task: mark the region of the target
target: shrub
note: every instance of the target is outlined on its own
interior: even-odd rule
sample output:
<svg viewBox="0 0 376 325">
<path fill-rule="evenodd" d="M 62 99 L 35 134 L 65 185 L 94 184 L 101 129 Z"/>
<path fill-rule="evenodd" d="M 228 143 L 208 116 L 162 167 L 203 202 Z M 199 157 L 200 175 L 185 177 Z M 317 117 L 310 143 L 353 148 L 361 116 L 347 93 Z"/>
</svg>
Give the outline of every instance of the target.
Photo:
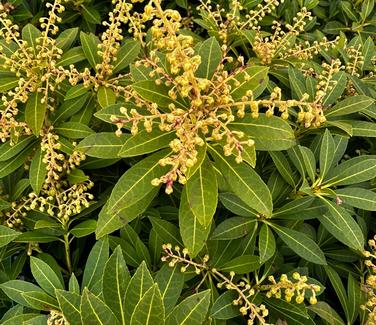
<svg viewBox="0 0 376 325">
<path fill-rule="evenodd" d="M 0 194 L 1 300 L 2 324 L 188 324 L 375 324 L 375 240 L 365 241 L 376 232 L 372 214 L 376 209 L 376 180 L 375 27 L 374 0 L 332 1 L 306 0 L 199 1 L 123 0 L 103 1 L 81 0 L 14 0 L 0 4 L 0 87 L 1 97 Z"/>
</svg>

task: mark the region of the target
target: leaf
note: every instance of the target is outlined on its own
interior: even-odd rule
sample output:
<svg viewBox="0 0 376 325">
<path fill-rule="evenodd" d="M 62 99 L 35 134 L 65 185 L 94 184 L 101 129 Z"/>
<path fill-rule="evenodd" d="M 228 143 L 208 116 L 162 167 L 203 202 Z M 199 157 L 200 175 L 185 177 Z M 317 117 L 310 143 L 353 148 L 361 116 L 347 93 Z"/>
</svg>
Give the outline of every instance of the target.
<svg viewBox="0 0 376 325">
<path fill-rule="evenodd" d="M 11 300 L 24 306 L 30 307 L 25 299 L 23 298 L 22 293 L 28 292 L 32 292 L 36 291 L 43 292 L 39 287 L 31 283 L 21 280 L 11 280 L 0 284 L 0 287 L 4 292 Z"/>
<path fill-rule="evenodd" d="M 334 74 L 332 80 L 336 82 L 332 87 L 330 90 L 329 89 L 323 99 L 322 103 L 324 107 L 334 104 L 342 94 L 344 91 L 346 87 L 347 83 L 347 77 L 345 72 L 340 71 Z"/>
<path fill-rule="evenodd" d="M 34 135 L 39 136 L 40 131 L 43 125 L 46 113 L 47 107 L 47 103 L 45 102 L 42 103 L 42 100 L 46 100 L 43 93 L 39 92 L 34 92 L 29 98 L 26 104 L 25 113 L 25 120 L 27 124 L 32 131 Z"/>
<path fill-rule="evenodd" d="M 179 210 L 179 223 L 180 233 L 185 247 L 188 249 L 190 257 L 194 258 L 202 249 L 208 237 L 210 231 L 210 227 L 205 227 L 201 225 L 198 219 L 194 214 L 190 206 L 189 200 L 187 194 L 187 187 L 184 187 L 181 198 Z"/>
<path fill-rule="evenodd" d="M 103 86 L 102 86 L 98 88 L 97 95 L 97 100 L 100 106 L 103 108 L 107 107 L 111 105 L 115 104 L 116 100 L 116 96 L 113 90 L 110 88 Z"/>
<path fill-rule="evenodd" d="M 68 66 L 82 61 L 86 59 L 85 55 L 81 46 L 77 46 L 72 48 L 65 52 L 57 62 L 56 65 L 59 66 Z"/>
<path fill-rule="evenodd" d="M 240 217 L 233 217 L 225 220 L 216 227 L 211 236 L 211 240 L 228 240 L 240 238 L 245 236 L 249 233 L 252 233 L 252 231 L 257 225 L 257 219 L 252 219 Z"/>
<path fill-rule="evenodd" d="M 335 190 L 336 195 L 341 199 L 344 203 L 357 208 L 369 211 L 376 211 L 376 193 L 370 190 L 358 187 L 348 187 L 344 188 Z"/>
<path fill-rule="evenodd" d="M 107 305 L 99 298 L 92 293 L 85 287 L 81 300 L 81 304 L 80 308 L 81 320 L 83 325 L 104 325 L 109 324 L 120 325 L 115 316 Z"/>
<path fill-rule="evenodd" d="M 86 287 L 94 293 L 99 293 L 101 289 L 102 283 L 102 276 L 104 269 L 106 263 L 109 256 L 109 245 L 108 238 L 104 238 L 96 242 L 91 251 L 87 259 L 83 275 L 82 288 Z"/>
<path fill-rule="evenodd" d="M 39 243 L 47 243 L 57 241 L 59 240 L 59 237 L 51 235 L 46 234 L 41 231 L 36 230 L 34 231 L 29 231 L 19 234 L 15 240 L 13 241 L 20 243 L 38 242 Z"/>
<path fill-rule="evenodd" d="M 25 149 L 24 149 L 17 155 L 15 157 L 3 162 L 0 161 L 0 178 L 2 178 L 12 173 L 24 164 L 31 152 L 33 148 L 33 145 L 30 145 L 30 146 Z"/>
<path fill-rule="evenodd" d="M 300 305 L 289 303 L 282 299 L 270 298 L 264 300 L 265 304 L 271 313 L 278 316 L 281 319 L 285 320 L 288 324 L 305 325 L 316 325 L 309 317 L 306 311 L 304 304 Z"/>
<path fill-rule="evenodd" d="M 190 210 L 204 228 L 209 227 L 216 211 L 218 199 L 218 186 L 215 172 L 209 160 L 205 160 L 201 165 L 199 169 L 190 177 L 185 186 L 187 199 Z"/>
<path fill-rule="evenodd" d="M 226 291 L 218 297 L 213 304 L 211 308 L 210 315 L 211 318 L 225 320 L 229 319 L 234 318 L 240 315 L 239 307 L 238 309 L 233 303 L 233 301 L 237 299 L 238 297 L 237 293 L 233 291 Z"/>
<path fill-rule="evenodd" d="M 202 325 L 206 317 L 208 311 L 210 300 L 210 290 L 206 290 L 196 294 L 194 294 L 185 299 L 177 306 L 174 309 L 168 316 L 165 323 L 167 325 Z"/>
<path fill-rule="evenodd" d="M 52 309 L 58 309 L 58 304 L 56 300 L 47 294 L 43 292 L 37 291 L 29 291 L 21 294 L 22 296 L 28 304 L 30 306 L 34 309 L 39 310 L 49 311 Z"/>
<path fill-rule="evenodd" d="M 363 182 L 371 179 L 376 177 L 376 156 L 361 156 L 350 159 L 342 163 L 332 170 L 327 177 L 325 184 L 330 184 L 330 186 L 337 185 L 350 185 Z"/>
<path fill-rule="evenodd" d="M 347 210 L 326 199 L 323 199 L 328 208 L 328 212 L 318 217 L 320 221 L 326 229 L 329 232 L 336 238 L 343 243 L 353 249 L 360 251 L 364 249 L 364 237 L 361 229 L 359 226 Z"/>
<path fill-rule="evenodd" d="M 96 65 L 100 63 L 100 58 L 98 54 L 97 55 L 99 40 L 94 34 L 87 34 L 81 31 L 80 34 L 80 39 L 82 47 L 82 49 L 88 61 L 92 68 L 96 69 Z"/>
<path fill-rule="evenodd" d="M 82 15 L 84 19 L 88 22 L 92 24 L 99 24 L 101 23 L 101 19 L 100 15 L 97 10 L 91 7 L 88 7 L 82 4 L 81 6 L 82 10 Z"/>
<path fill-rule="evenodd" d="M 295 181 L 293 176 L 293 172 L 289 163 L 287 159 L 283 153 L 279 151 L 270 151 L 269 153 L 275 165 L 275 166 L 280 174 L 287 183 L 292 186 L 295 187 Z"/>
<path fill-rule="evenodd" d="M 60 309 L 64 315 L 66 319 L 71 323 L 69 324 L 75 324 L 79 325 L 82 324 L 81 319 L 81 315 L 80 308 L 81 298 L 78 294 L 61 290 L 56 290 L 56 297 L 59 303 Z"/>
<path fill-rule="evenodd" d="M 127 286 L 130 280 L 130 275 L 123 256 L 120 245 L 119 247 L 118 245 L 109 259 L 106 263 L 105 268 L 103 274 L 102 288 L 104 300 L 111 309 L 121 324 L 125 324 L 124 311 L 124 298 Z"/>
<path fill-rule="evenodd" d="M 69 279 L 69 284 L 68 282 L 69 290 L 70 292 L 78 294 L 80 293 L 80 286 L 76 277 L 74 273 L 72 273 Z"/>
<path fill-rule="evenodd" d="M 265 114 L 260 114 L 258 118 L 254 119 L 248 113 L 244 118 L 235 120 L 235 121 L 229 124 L 230 128 L 243 132 L 255 141 L 256 145 L 256 150 L 267 151 L 274 151 L 287 150 L 296 144 L 294 132 L 288 123 L 284 120 L 276 116 L 266 117 Z"/>
<path fill-rule="evenodd" d="M 243 96 L 246 96 L 248 91 L 252 91 L 253 97 L 254 99 L 261 95 L 265 89 L 267 85 L 268 81 L 268 74 L 269 68 L 262 66 L 252 66 L 245 69 L 243 69 L 232 78 L 229 83 L 232 88 L 230 94 L 235 101 L 241 100 Z"/>
<path fill-rule="evenodd" d="M 216 148 L 209 146 L 210 151 L 216 163 L 231 189 L 239 198 L 252 208 L 266 216 L 271 216 L 272 210 L 272 201 L 270 191 L 259 175 L 248 165 L 244 163 L 236 164 L 232 158 L 225 157 L 218 152 Z"/>
<path fill-rule="evenodd" d="M 148 132 L 145 130 L 140 131 L 135 135 L 128 138 L 123 145 L 119 152 L 119 157 L 132 157 L 154 152 L 160 149 L 165 148 L 169 146 L 170 142 L 176 138 L 176 132 L 169 132 L 161 131 L 158 127 L 154 127 L 152 131 Z"/>
<path fill-rule="evenodd" d="M 362 3 L 362 5 L 360 13 L 361 16 L 363 21 L 365 21 L 368 16 L 372 13 L 374 6 L 375 3 L 374 0 L 364 0 Z"/>
<path fill-rule="evenodd" d="M 85 93 L 76 98 L 65 100 L 61 106 L 59 107 L 55 113 L 52 118 L 53 121 L 56 125 L 61 122 L 64 121 L 73 116 L 81 110 L 85 105 L 85 104 L 90 96 L 90 94 L 87 89 L 84 89 Z"/>
<path fill-rule="evenodd" d="M 319 301 L 314 305 L 308 306 L 308 308 L 318 315 L 318 316 L 331 325 L 345 325 L 344 321 L 341 318 L 338 314 L 330 305 L 323 301 Z"/>
<path fill-rule="evenodd" d="M 348 300 L 349 318 L 352 324 L 355 320 L 356 320 L 359 314 L 360 308 L 362 301 L 362 291 L 359 283 L 355 280 L 353 276 L 349 272 L 348 279 L 348 285 L 347 290 L 348 296 Z"/>
<path fill-rule="evenodd" d="M 353 132 L 353 136 L 362 137 L 366 137 L 375 138 L 376 136 L 376 126 L 374 122 L 358 121 L 356 121 L 352 120 L 351 123 Z"/>
<path fill-rule="evenodd" d="M 32 48 L 33 48 L 34 52 L 35 53 L 37 49 L 37 41 L 42 35 L 41 31 L 32 24 L 30 23 L 23 27 L 22 32 L 22 40 L 26 41 L 28 46 Z"/>
<path fill-rule="evenodd" d="M 31 162 L 29 175 L 30 183 L 31 186 L 35 194 L 38 195 L 42 188 L 47 174 L 47 165 L 43 162 L 44 156 L 40 148 L 38 148 Z"/>
<path fill-rule="evenodd" d="M 260 230 L 259 237 L 259 246 L 260 264 L 264 263 L 268 260 L 274 255 L 276 250 L 276 246 L 275 239 L 273 233 L 269 227 L 265 224 L 263 224 Z"/>
<path fill-rule="evenodd" d="M 209 38 L 197 46 L 196 52 L 201 58 L 201 63 L 196 71 L 196 76 L 200 78 L 211 79 L 215 72 L 222 59 L 222 51 L 220 45 L 214 36 Z"/>
<path fill-rule="evenodd" d="M 142 80 L 144 81 L 139 81 L 132 84 L 132 88 L 145 100 L 157 104 L 161 108 L 168 108 L 169 104 L 173 104 L 177 107 L 185 106 L 184 102 L 180 99 L 175 100 L 168 96 L 168 92 L 171 89 L 163 84 L 157 85 L 155 81 L 149 80 Z"/>
<path fill-rule="evenodd" d="M 61 124 L 55 129 L 56 133 L 71 139 L 79 139 L 84 138 L 92 134 L 94 134 L 94 131 L 86 125 L 78 122 L 65 122 Z"/>
<path fill-rule="evenodd" d="M 141 49 L 141 45 L 139 41 L 131 39 L 127 39 L 124 43 L 120 48 L 117 54 L 117 59 L 114 64 L 113 73 L 114 74 L 116 74 L 127 67 L 130 64 L 137 58 L 139 54 Z"/>
<path fill-rule="evenodd" d="M 184 284 L 184 274 L 180 272 L 179 267 L 176 265 L 172 268 L 165 264 L 157 273 L 155 277 L 155 282 L 157 283 L 160 290 L 163 301 L 164 307 L 166 314 L 167 314 L 173 309 L 179 298 L 181 294 Z"/>
<path fill-rule="evenodd" d="M 244 255 L 236 257 L 230 261 L 225 263 L 219 267 L 217 268 L 219 269 L 223 272 L 234 272 L 237 274 L 244 274 L 252 272 L 260 268 L 261 264 L 260 262 L 260 258 L 258 256 L 250 255 Z"/>
<path fill-rule="evenodd" d="M 135 273 L 130 281 L 126 291 L 124 303 L 125 303 L 124 318 L 126 320 L 126 324 L 130 324 L 131 317 L 137 305 L 142 298 L 145 294 L 154 284 L 153 280 L 148 270 L 145 262 L 142 262 L 140 266 L 137 269 Z"/>
<path fill-rule="evenodd" d="M 16 231 L 5 226 L 0 225 L 0 247 L 6 246 L 8 244 L 18 237 L 20 234 L 21 236 L 21 232 Z"/>
<path fill-rule="evenodd" d="M 30 268 L 34 278 L 42 289 L 46 291 L 49 294 L 53 296 L 55 295 L 55 289 L 64 289 L 63 284 L 55 272 L 47 263 L 42 260 L 32 256 L 30 258 Z"/>
<path fill-rule="evenodd" d="M 152 191 L 154 187 L 151 185 L 151 181 L 156 178 L 159 178 L 167 172 L 169 167 L 163 167 L 159 165 L 159 160 L 166 157 L 171 153 L 168 149 L 158 152 L 144 159 L 136 164 L 126 171 L 116 184 L 109 199 L 109 207 L 107 212 L 111 214 L 117 214 L 122 210 L 132 205 L 136 201 L 138 201 Z"/>
<path fill-rule="evenodd" d="M 131 325 L 164 325 L 165 316 L 165 312 L 161 294 L 157 284 L 154 284 L 143 296 L 136 306 L 132 314 L 130 322 Z"/>
<path fill-rule="evenodd" d="M 77 27 L 73 28 L 70 28 L 66 29 L 60 33 L 59 32 L 59 36 L 56 39 L 56 46 L 61 49 L 65 52 L 68 50 L 76 39 L 78 34 L 79 28 Z"/>
<path fill-rule="evenodd" d="M 309 148 L 298 145 L 299 150 L 305 166 L 305 170 L 307 174 L 313 182 L 315 180 L 316 176 L 316 160 L 314 154 Z"/>
<path fill-rule="evenodd" d="M 0 145 L 0 161 L 6 161 L 14 157 L 25 149 L 35 138 L 36 137 L 31 136 L 27 136 L 25 137 L 21 137 L 17 143 L 13 144 L 12 145 L 10 141 L 8 141 Z"/>
<path fill-rule="evenodd" d="M 184 246 L 181 239 L 180 235 L 179 230 L 175 225 L 165 220 L 153 217 L 149 218 L 152 224 L 153 228 L 156 232 L 161 237 L 164 242 L 173 244 L 174 245 Z"/>
<path fill-rule="evenodd" d="M 278 235 L 286 245 L 298 255 L 308 261 L 313 263 L 322 265 L 326 265 L 326 260 L 324 254 L 318 245 L 314 241 L 304 234 L 295 230 L 273 224 L 269 225 L 276 231 Z"/>
<path fill-rule="evenodd" d="M 70 185 L 74 185 L 77 184 L 82 183 L 88 180 L 90 178 L 80 169 L 76 168 L 67 173 L 67 178 L 69 182 Z"/>
<path fill-rule="evenodd" d="M 325 269 L 326 273 L 328 276 L 332 285 L 341 304 L 346 316 L 346 319 L 349 320 L 349 309 L 346 291 L 342 281 L 340 277 L 336 271 L 331 267 L 327 266 L 323 269 Z"/>
<path fill-rule="evenodd" d="M 121 149 L 123 146 L 125 141 L 131 136 L 127 134 L 123 134 L 119 137 L 112 132 L 101 132 L 99 133 L 92 134 L 86 137 L 77 145 L 76 149 L 84 152 L 87 156 L 106 159 L 113 158 L 117 158 Z"/>
<path fill-rule="evenodd" d="M 301 71 L 292 67 L 288 67 L 288 74 L 292 92 L 292 96 L 293 98 L 298 100 L 302 99 L 304 95 L 307 91 L 305 85 L 305 80 L 304 76 Z"/>
<path fill-rule="evenodd" d="M 374 103 L 374 99 L 367 96 L 361 95 L 357 95 L 355 96 L 347 97 L 347 98 L 341 101 L 333 107 L 327 110 L 325 114 L 326 117 L 342 116 L 358 112 L 360 112 L 365 109 L 372 105 Z"/>
<path fill-rule="evenodd" d="M 335 150 L 335 143 L 333 138 L 329 130 L 327 129 L 326 129 L 322 139 L 320 151 L 320 160 L 319 158 L 320 166 L 320 177 L 323 179 L 326 175 L 331 167 L 334 158 Z"/>
<path fill-rule="evenodd" d="M 225 207 L 228 210 L 234 214 L 239 216 L 246 217 L 257 217 L 257 212 L 248 206 L 241 200 L 240 201 L 239 197 L 232 193 L 226 192 L 219 194 L 219 198 L 221 202 Z"/>
<path fill-rule="evenodd" d="M 97 221 L 92 219 L 90 219 L 82 222 L 75 226 L 70 232 L 73 235 L 77 238 L 80 238 L 85 237 L 91 234 L 92 233 L 94 233 L 97 225 Z"/>
</svg>

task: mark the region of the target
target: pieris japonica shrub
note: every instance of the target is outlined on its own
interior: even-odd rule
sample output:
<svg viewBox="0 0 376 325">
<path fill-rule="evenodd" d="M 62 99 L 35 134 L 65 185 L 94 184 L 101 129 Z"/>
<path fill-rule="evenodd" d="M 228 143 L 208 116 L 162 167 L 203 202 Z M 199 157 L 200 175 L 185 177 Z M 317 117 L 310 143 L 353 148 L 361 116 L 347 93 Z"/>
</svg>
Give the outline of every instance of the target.
<svg viewBox="0 0 376 325">
<path fill-rule="evenodd" d="M 375 49 L 376 15 L 374 0 L 203 0 L 197 1 L 127 0 L 11 0 L 0 3 L 0 289 L 0 316 L 2 324 L 106 325 L 293 324 L 376 324 L 376 253 L 374 212 L 376 208 L 376 106 Z"/>
</svg>

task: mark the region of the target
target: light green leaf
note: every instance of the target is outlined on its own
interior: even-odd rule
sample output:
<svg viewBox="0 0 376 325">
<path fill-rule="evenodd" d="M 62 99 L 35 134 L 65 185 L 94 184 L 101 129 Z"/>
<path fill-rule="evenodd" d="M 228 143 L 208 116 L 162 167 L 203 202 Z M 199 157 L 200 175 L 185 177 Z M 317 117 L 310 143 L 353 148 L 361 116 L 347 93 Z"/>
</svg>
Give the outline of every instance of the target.
<svg viewBox="0 0 376 325">
<path fill-rule="evenodd" d="M 206 317 L 208 310 L 210 302 L 210 289 L 202 292 L 190 296 L 184 300 L 177 306 L 174 309 L 168 316 L 166 320 L 165 325 L 202 325 Z"/>
<path fill-rule="evenodd" d="M 322 139 L 320 151 L 320 160 L 319 158 L 320 166 L 320 175 L 322 179 L 325 177 L 332 165 L 333 160 L 335 152 L 335 143 L 333 138 L 329 130 L 327 128 L 322 138 Z"/>
<path fill-rule="evenodd" d="M 60 279 L 52 268 L 47 263 L 40 259 L 32 256 L 30 258 L 30 268 L 34 278 L 43 290 L 44 290 L 48 293 L 53 296 L 55 295 L 55 289 L 64 289 L 63 284 Z"/>
<path fill-rule="evenodd" d="M 235 101 L 241 101 L 242 97 L 246 95 L 248 91 L 252 91 L 254 99 L 261 95 L 265 89 L 267 85 L 268 81 L 268 74 L 269 68 L 264 66 L 253 66 L 243 69 L 232 78 L 229 83 L 233 87 L 230 94 Z"/>
<path fill-rule="evenodd" d="M 210 313 L 210 317 L 216 319 L 225 320 L 229 319 L 234 318 L 240 315 L 239 307 L 238 309 L 233 303 L 233 301 L 237 299 L 238 297 L 237 293 L 229 290 L 230 291 L 226 291 L 215 300 L 211 309 Z"/>
<path fill-rule="evenodd" d="M 174 245 L 184 246 L 180 236 L 179 229 L 173 224 L 165 220 L 153 217 L 149 218 L 153 226 L 154 231 L 155 230 L 165 243 L 170 243 Z"/>
<path fill-rule="evenodd" d="M 182 107 L 186 106 L 182 100 L 178 98 L 176 100 L 169 97 L 168 92 L 171 89 L 163 84 L 157 85 L 155 81 L 149 80 L 142 80 L 144 81 L 139 81 L 133 84 L 132 83 L 132 88 L 144 99 L 151 102 L 157 104 L 161 108 L 167 108 L 169 104 L 173 104 L 177 107 Z"/>
<path fill-rule="evenodd" d="M 30 170 L 29 174 L 30 184 L 33 190 L 36 195 L 39 195 L 40 190 L 41 190 L 47 175 L 47 165 L 43 162 L 44 154 L 45 153 L 42 153 L 40 148 L 39 147 L 33 158 L 30 166 Z"/>
<path fill-rule="evenodd" d="M 90 178 L 80 169 L 77 168 L 72 170 L 68 173 L 67 178 L 68 180 L 70 185 L 74 185 L 77 184 L 82 183 L 88 180 Z"/>
<path fill-rule="evenodd" d="M 28 125 L 33 132 L 34 135 L 39 136 L 40 131 L 43 125 L 47 108 L 47 102 L 42 103 L 42 99 L 45 100 L 44 93 L 40 92 L 34 92 L 29 98 L 26 104 L 25 113 L 25 120 Z"/>
<path fill-rule="evenodd" d="M 376 156 L 366 155 L 364 156 L 359 156 L 348 160 L 342 163 L 332 170 L 327 177 L 325 184 L 330 184 L 330 186 L 337 185 L 350 185 L 363 182 L 371 179 L 376 177 Z"/>
<path fill-rule="evenodd" d="M 77 238 L 79 238 L 87 236 L 95 231 L 97 225 L 97 221 L 92 219 L 88 219 L 90 220 L 86 220 L 76 225 L 70 232 L 73 235 Z"/>
<path fill-rule="evenodd" d="M 29 291 L 27 292 L 21 293 L 22 296 L 28 304 L 30 306 L 34 309 L 39 310 L 49 311 L 52 309 L 58 309 L 58 304 L 56 300 L 47 294 L 43 292 L 37 291 Z"/>
<path fill-rule="evenodd" d="M 92 293 L 85 287 L 81 300 L 81 304 L 80 308 L 81 320 L 83 325 L 105 325 L 109 324 L 118 325 L 120 324 L 110 309 L 102 300 Z"/>
<path fill-rule="evenodd" d="M 265 224 L 263 224 L 260 230 L 259 237 L 259 248 L 260 262 L 261 264 L 265 262 L 271 258 L 274 254 L 276 250 L 276 246 L 275 239 L 273 233 L 269 227 Z"/>
<path fill-rule="evenodd" d="M 130 275 L 123 256 L 122 251 L 120 246 L 117 246 L 113 253 L 107 262 L 103 274 L 103 278 L 102 283 L 103 289 L 102 289 L 104 300 L 111 309 L 121 324 L 125 324 L 124 311 L 124 298 L 127 286 L 130 280 Z"/>
<path fill-rule="evenodd" d="M 68 138 L 73 139 L 81 139 L 86 137 L 92 134 L 94 134 L 94 132 L 91 128 L 84 124 L 77 122 L 65 122 L 56 127 L 55 129 L 56 133 Z"/>
<path fill-rule="evenodd" d="M 92 7 L 88 6 L 86 6 L 82 4 L 81 6 L 82 10 L 82 15 L 84 19 L 88 22 L 92 24 L 99 24 L 101 23 L 101 19 L 100 15 L 98 11 Z"/>
<path fill-rule="evenodd" d="M 205 228 L 209 227 L 216 211 L 218 199 L 218 186 L 215 172 L 209 160 L 207 160 L 202 163 L 200 167 L 189 179 L 185 187 L 188 203 L 192 213 L 199 222 Z"/>
<path fill-rule="evenodd" d="M 13 158 L 9 159 L 6 161 L 0 161 L 0 179 L 12 173 L 24 164 L 31 152 L 33 148 L 33 145 L 30 145 L 30 146 L 24 149 L 17 155 Z"/>
<path fill-rule="evenodd" d="M 116 100 L 116 96 L 113 90 L 110 88 L 104 86 L 100 86 L 97 92 L 97 98 L 98 102 L 102 108 L 108 107 L 109 106 L 115 104 Z"/>
<path fill-rule="evenodd" d="M 284 243 L 298 255 L 310 262 L 322 265 L 326 265 L 326 260 L 324 254 L 318 245 L 314 241 L 304 234 L 298 231 L 284 227 L 273 224 L 269 224 L 277 233 Z"/>
<path fill-rule="evenodd" d="M 10 140 L 0 145 L 0 162 L 5 161 L 15 157 L 18 154 L 28 146 L 35 138 L 36 137 L 31 136 L 27 136 L 25 137 L 21 137 L 18 141 L 17 143 L 11 145 L 11 144 Z"/>
<path fill-rule="evenodd" d="M 240 238 L 245 236 L 249 233 L 252 233 L 254 228 L 257 226 L 257 220 L 248 218 L 238 217 L 233 217 L 225 220 L 216 227 L 212 234 L 211 239 L 214 240 L 228 240 Z"/>
<path fill-rule="evenodd" d="M 328 212 L 318 217 L 323 225 L 333 236 L 346 245 L 353 249 L 360 251 L 364 249 L 364 237 L 361 229 L 359 226 L 347 210 L 341 207 L 330 201 L 323 199 L 328 208 Z"/>
<path fill-rule="evenodd" d="M 295 145 L 296 143 L 294 132 L 288 123 L 284 120 L 276 116 L 266 117 L 265 114 L 260 114 L 258 118 L 254 119 L 248 113 L 244 118 L 236 120 L 228 125 L 233 129 L 244 132 L 248 136 L 254 140 L 256 144 L 256 150 L 269 151 L 275 151 L 286 150 Z"/>
<path fill-rule="evenodd" d="M 278 171 L 285 181 L 290 185 L 294 187 L 295 187 L 295 181 L 293 176 L 293 172 L 289 163 L 287 159 L 283 153 L 279 151 L 270 151 L 269 153 Z"/>
<path fill-rule="evenodd" d="M 119 157 L 130 157 L 137 156 L 157 151 L 158 150 L 169 146 L 170 142 L 176 138 L 175 132 L 167 132 L 161 131 L 158 127 L 154 127 L 152 131 L 148 133 L 145 129 L 141 131 L 135 135 L 128 138 L 123 145 L 119 152 Z"/>
<path fill-rule="evenodd" d="M 376 123 L 374 122 L 360 121 L 351 120 L 353 121 L 350 121 L 352 126 L 353 136 L 375 138 L 376 136 Z"/>
<path fill-rule="evenodd" d="M 346 87 L 347 83 L 347 77 L 345 72 L 341 71 L 334 74 L 332 80 L 337 82 L 332 86 L 332 87 L 326 94 L 323 99 L 322 105 L 326 107 L 326 106 L 334 104 L 342 94 L 344 91 Z"/>
<path fill-rule="evenodd" d="M 0 284 L 0 287 L 4 292 L 11 300 L 24 306 L 30 307 L 24 298 L 23 299 L 22 293 L 28 292 L 32 292 L 36 291 L 43 292 L 39 287 L 31 283 L 21 280 L 11 280 Z"/>
<path fill-rule="evenodd" d="M 155 277 L 155 281 L 160 289 L 163 301 L 166 314 L 167 314 L 173 309 L 179 298 L 181 294 L 184 284 L 184 274 L 180 272 L 179 266 L 177 264 L 172 268 L 165 264 L 157 273 Z"/>
<path fill-rule="evenodd" d="M 6 246 L 8 244 L 18 237 L 20 234 L 21 236 L 21 232 L 19 232 L 2 225 L 0 225 L 0 247 Z"/>
<path fill-rule="evenodd" d="M 270 191 L 259 175 L 248 165 L 244 163 L 237 164 L 233 159 L 224 156 L 218 151 L 218 147 L 209 146 L 210 151 L 216 163 L 231 189 L 239 198 L 252 208 L 261 213 L 267 216 L 271 216 L 272 210 L 272 201 Z"/>
<path fill-rule="evenodd" d="M 220 45 L 214 36 L 209 38 L 197 46 L 196 50 L 197 54 L 201 56 L 201 63 L 198 68 L 196 72 L 196 76 L 200 78 L 211 79 L 222 59 L 222 51 Z"/>
<path fill-rule="evenodd" d="M 258 256 L 250 255 L 244 255 L 236 257 L 235 258 L 230 261 L 229 261 L 218 267 L 221 271 L 226 272 L 234 272 L 237 274 L 244 274 L 252 272 L 260 268 L 261 264 L 260 262 L 260 258 Z"/>
<path fill-rule="evenodd" d="M 331 325 L 345 325 L 344 321 L 341 318 L 338 314 L 330 305 L 323 301 L 318 301 L 317 304 L 309 306 L 308 308 L 318 315 L 318 316 Z"/>
<path fill-rule="evenodd" d="M 232 193 L 226 192 L 219 194 L 219 198 L 221 202 L 225 207 L 228 210 L 234 214 L 239 216 L 246 217 L 256 217 L 258 216 L 257 212 L 244 203 L 239 197 Z"/>
<path fill-rule="evenodd" d="M 126 319 L 126 324 L 130 324 L 131 317 L 137 305 L 142 298 L 145 294 L 154 284 L 153 280 L 148 270 L 145 262 L 142 262 L 140 266 L 137 269 L 135 273 L 130 281 L 126 291 L 124 303 L 125 305 L 124 316 L 125 321 Z"/>
<path fill-rule="evenodd" d="M 362 188 L 356 187 L 347 187 L 345 188 L 334 190 L 337 195 L 344 203 L 357 208 L 370 211 L 376 211 L 376 193 L 370 190 Z"/>
<path fill-rule="evenodd" d="M 82 283 L 82 288 L 86 287 L 90 290 L 95 294 L 99 294 L 102 286 L 102 276 L 104 269 L 106 263 L 109 256 L 109 243 L 107 237 L 96 242 L 91 251 L 89 255 L 85 266 Z"/>
<path fill-rule="evenodd" d="M 81 319 L 81 315 L 80 308 L 81 298 L 78 294 L 61 290 L 56 290 L 56 297 L 59 303 L 60 309 L 64 315 L 66 319 L 71 323 L 69 324 L 75 324 L 80 325 L 82 324 Z"/>
<path fill-rule="evenodd" d="M 179 223 L 180 233 L 185 247 L 188 249 L 190 257 L 194 258 L 202 249 L 208 237 L 210 230 L 209 224 L 206 228 L 201 225 L 197 217 L 193 214 L 187 194 L 187 189 L 184 187 L 181 198 L 179 210 Z"/>
<path fill-rule="evenodd" d="M 358 112 L 360 112 L 373 104 L 375 100 L 374 99 L 367 96 L 361 95 L 357 95 L 355 96 L 347 97 L 347 98 L 341 101 L 333 107 L 327 110 L 325 114 L 326 117 L 342 116 Z"/>
<path fill-rule="evenodd" d="M 362 5 L 360 14 L 362 18 L 363 21 L 365 21 L 368 16 L 372 13 L 374 6 L 375 3 L 374 0 L 364 0 L 363 2 L 362 0 Z"/>
<path fill-rule="evenodd" d="M 123 146 L 125 141 L 130 138 L 130 134 L 123 134 L 119 137 L 112 132 L 102 132 L 98 133 L 92 134 L 83 139 L 78 145 L 76 149 L 84 152 L 87 156 L 106 159 L 113 158 L 117 158 L 121 149 Z"/>
<path fill-rule="evenodd" d="M 81 46 L 77 46 L 72 48 L 65 52 L 57 62 L 56 65 L 59 66 L 68 66 L 82 61 L 86 59 L 85 55 Z"/>
<path fill-rule="evenodd" d="M 98 38 L 93 34 L 87 34 L 81 31 L 80 36 L 81 43 L 83 52 L 84 52 L 85 56 L 90 64 L 92 68 L 96 69 L 96 65 L 100 63 L 100 58 L 98 54 L 97 55 L 98 49 L 98 45 L 100 42 Z"/>
<path fill-rule="evenodd" d="M 64 52 L 70 48 L 74 41 L 75 41 L 79 31 L 79 28 L 77 27 L 73 28 L 70 28 L 66 29 L 60 33 L 56 39 L 56 46 L 64 51 Z"/>
<path fill-rule="evenodd" d="M 130 322 L 131 325 L 164 325 L 165 316 L 165 312 L 161 294 L 157 284 L 154 284 L 143 296 L 137 304 L 132 314 Z"/>
<path fill-rule="evenodd" d="M 169 166 L 163 167 L 159 165 L 159 160 L 167 157 L 170 153 L 168 149 L 158 152 L 144 159 L 126 171 L 114 187 L 109 200 L 109 204 L 107 212 L 111 214 L 117 214 L 122 210 L 130 206 L 137 201 L 149 194 L 154 188 L 151 184 L 152 180 L 160 177 L 168 171 Z"/>
<path fill-rule="evenodd" d="M 115 62 L 113 70 L 113 74 L 115 74 L 119 72 L 128 66 L 137 58 L 139 54 L 141 49 L 141 45 L 139 41 L 131 39 L 127 39 L 124 43 L 120 48 L 117 54 L 117 59 Z"/>
</svg>

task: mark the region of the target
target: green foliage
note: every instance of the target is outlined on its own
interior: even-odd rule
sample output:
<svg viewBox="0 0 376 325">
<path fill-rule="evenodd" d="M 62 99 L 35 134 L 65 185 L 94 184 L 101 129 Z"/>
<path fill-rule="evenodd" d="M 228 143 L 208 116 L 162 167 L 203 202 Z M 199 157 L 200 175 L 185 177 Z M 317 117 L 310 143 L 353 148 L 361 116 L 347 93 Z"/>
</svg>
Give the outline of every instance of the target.
<svg viewBox="0 0 376 325">
<path fill-rule="evenodd" d="M 376 321 L 375 240 L 366 241 L 376 233 L 376 125 L 375 38 L 376 8 L 374 0 L 321 1 L 317 0 L 152 1 L 12 0 L 0 4 L 0 324 L 117 324 L 121 325 L 234 324 L 372 324 Z"/>
</svg>

